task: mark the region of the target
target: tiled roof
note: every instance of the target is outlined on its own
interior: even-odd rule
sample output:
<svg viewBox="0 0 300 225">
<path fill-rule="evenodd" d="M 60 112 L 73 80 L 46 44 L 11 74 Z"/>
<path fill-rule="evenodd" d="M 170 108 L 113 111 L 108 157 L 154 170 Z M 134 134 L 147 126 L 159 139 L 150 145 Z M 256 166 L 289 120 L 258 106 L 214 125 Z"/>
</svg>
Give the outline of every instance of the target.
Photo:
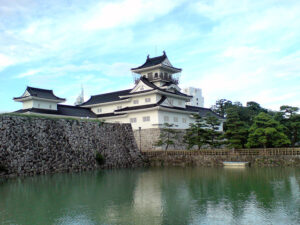
<svg viewBox="0 0 300 225">
<path fill-rule="evenodd" d="M 131 69 L 133 70 L 140 69 L 149 67 L 154 66 L 160 64 L 167 58 L 166 54 L 164 54 L 161 56 L 150 58 L 148 54 L 148 56 L 146 62 L 142 65 L 138 67 L 134 68 Z"/>
<path fill-rule="evenodd" d="M 90 105 L 103 103 L 117 101 L 123 100 L 128 98 L 122 98 L 121 100 L 120 96 L 127 95 L 129 94 L 132 89 L 128 89 L 126 90 L 125 90 L 113 92 L 102 94 L 91 96 L 89 100 L 81 104 L 80 106 Z"/>
<path fill-rule="evenodd" d="M 154 107 L 158 106 L 164 102 L 166 98 L 166 96 L 162 96 L 160 100 L 156 103 L 152 104 L 142 105 L 137 106 L 127 107 L 120 109 L 114 111 L 116 112 L 121 112 L 135 110 L 141 109 L 145 109 Z"/>
<path fill-rule="evenodd" d="M 92 118 L 96 118 L 97 116 L 89 109 L 76 106 L 62 105 L 58 104 L 57 106 L 57 110 L 51 110 L 34 108 L 18 110 L 19 111 L 14 111 L 17 113 L 24 113 L 28 112 L 46 114 L 56 115 L 67 116 L 78 117 L 82 117 L 86 118 L 87 117 Z"/>
<path fill-rule="evenodd" d="M 144 68 L 150 67 L 161 64 L 166 58 L 167 60 L 167 56 L 165 52 L 163 52 L 163 55 L 156 57 L 150 58 L 148 54 L 146 61 L 143 65 L 142 65 L 138 67 L 130 69 L 132 70 L 136 70 Z M 169 66 L 168 67 L 176 69 L 181 70 L 181 69 Z"/>
<path fill-rule="evenodd" d="M 154 89 L 159 90 L 166 93 L 174 94 L 187 97 L 193 97 L 191 96 L 190 96 L 176 90 L 175 91 L 175 92 L 168 91 L 164 89 L 160 88 L 151 82 L 146 78 L 145 77 L 141 77 L 140 80 L 142 80 L 145 84 Z"/>
<path fill-rule="evenodd" d="M 202 107 L 199 107 L 186 105 L 187 110 L 191 111 L 198 112 L 201 117 L 204 117 L 210 115 L 218 117 L 218 119 L 225 119 L 225 118 L 212 111 L 211 109 Z"/>
<path fill-rule="evenodd" d="M 105 117 L 112 117 L 116 116 L 125 115 L 125 113 L 120 114 L 110 113 L 104 113 L 106 114 L 101 114 L 97 115 L 98 118 Z"/>
<path fill-rule="evenodd" d="M 215 116 L 219 119 L 225 119 L 208 108 L 197 107 L 191 106 L 186 106 L 186 108 L 166 106 L 161 105 L 161 104 L 166 98 L 167 97 L 162 97 L 162 99 L 158 102 L 155 104 L 141 105 L 139 106 L 127 107 L 117 110 L 114 111 L 117 112 L 121 112 L 132 111 L 142 109 L 146 109 L 155 107 L 159 106 L 165 108 L 172 109 L 189 112 L 193 112 L 197 113 L 202 117 L 204 117 L 210 115 Z"/>
<path fill-rule="evenodd" d="M 60 98 L 55 95 L 54 96 L 53 90 L 42 89 L 38 88 L 31 87 L 27 87 L 26 90 L 30 95 L 30 96 L 35 97 L 46 99 L 54 100 L 58 100 L 65 101 L 65 98 Z M 26 98 L 22 96 L 20 97 L 13 98 L 15 99 L 19 99 Z"/>
</svg>

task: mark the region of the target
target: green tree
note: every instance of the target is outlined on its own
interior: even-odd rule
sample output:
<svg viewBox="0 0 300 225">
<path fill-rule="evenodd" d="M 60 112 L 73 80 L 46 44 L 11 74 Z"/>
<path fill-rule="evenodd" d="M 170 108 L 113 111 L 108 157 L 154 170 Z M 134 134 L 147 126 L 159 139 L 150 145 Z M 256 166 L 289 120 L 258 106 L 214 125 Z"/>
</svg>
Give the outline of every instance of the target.
<svg viewBox="0 0 300 225">
<path fill-rule="evenodd" d="M 262 112 L 255 117 L 252 125 L 249 130 L 249 134 L 248 141 L 246 145 L 248 147 L 265 147 L 263 148 L 272 147 L 277 147 L 286 146 L 290 144 L 290 142 L 288 138 L 284 133 L 284 126 L 282 125 L 271 116 L 266 113 Z"/>
<path fill-rule="evenodd" d="M 230 100 L 224 99 L 219 99 L 221 100 L 217 100 L 215 105 L 213 105 L 211 109 L 216 113 L 223 117 L 226 115 L 226 109 L 232 106 L 232 102 Z"/>
<path fill-rule="evenodd" d="M 173 128 L 174 126 L 174 124 L 164 123 L 162 130 L 161 128 L 161 133 L 159 139 L 156 143 L 155 145 L 158 146 L 165 146 L 165 150 L 167 150 L 170 145 L 174 145 L 172 146 L 175 147 L 175 143 L 174 140 L 178 139 L 178 131 Z"/>
<path fill-rule="evenodd" d="M 227 140 L 228 146 L 234 148 L 244 148 L 246 143 L 247 143 L 248 133 L 248 128 L 245 122 L 241 121 L 240 117 L 236 108 L 229 108 L 227 111 L 226 125 L 227 129 L 225 133 L 224 132 L 224 136 Z"/>
<path fill-rule="evenodd" d="M 287 135 L 291 142 L 291 146 L 293 147 L 296 145 L 300 145 L 300 115 L 296 113 L 300 110 L 299 109 L 298 107 L 294 107 L 285 105 L 280 107 L 280 111 L 281 112 L 277 113 L 281 115 L 281 119 L 280 121 L 287 129 L 285 130 L 285 134 Z"/>
<path fill-rule="evenodd" d="M 195 122 L 190 124 L 190 126 L 186 131 L 184 138 L 185 143 L 187 143 L 188 147 L 188 149 L 190 149 L 195 146 L 197 146 L 198 150 L 204 145 L 207 144 L 207 133 L 205 128 L 207 127 L 205 123 L 204 122 L 203 118 L 202 118 L 197 114 L 195 114 L 194 117 L 195 118 Z"/>
<path fill-rule="evenodd" d="M 221 123 L 219 119 L 216 117 L 211 115 L 207 115 L 204 120 L 206 127 L 206 143 L 212 147 L 218 147 L 222 145 L 223 144 L 222 140 L 223 138 L 222 133 L 219 129 Z"/>
</svg>

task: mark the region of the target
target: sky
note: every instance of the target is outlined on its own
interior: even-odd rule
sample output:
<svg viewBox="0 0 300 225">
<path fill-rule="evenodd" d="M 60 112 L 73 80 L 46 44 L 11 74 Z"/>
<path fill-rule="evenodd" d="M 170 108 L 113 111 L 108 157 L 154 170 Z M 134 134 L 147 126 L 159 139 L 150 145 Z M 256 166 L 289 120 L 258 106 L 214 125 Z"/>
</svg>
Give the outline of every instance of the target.
<svg viewBox="0 0 300 225">
<path fill-rule="evenodd" d="M 118 0 L 114 1 L 84 0 L 0 0 L 0 112 L 8 112 L 22 108 L 21 103 L 13 102 L 13 97 L 20 97 L 28 86 L 52 89 L 57 96 L 67 98 L 66 104 L 74 104 L 76 98 L 80 93 L 82 84 L 84 90 L 85 100 L 94 95 L 133 87 L 133 78 L 130 68 L 137 67 L 144 63 L 148 54 L 152 57 L 161 55 L 164 50 L 173 66 L 181 68 L 180 88 L 191 86 L 201 88 L 205 99 L 205 107 L 210 107 L 219 99 L 228 99 L 234 102 L 238 101 L 245 105 L 249 101 L 255 101 L 265 108 L 276 110 L 282 105 L 300 106 L 300 0 L 294 0 L 187 0 Z"/>
</svg>

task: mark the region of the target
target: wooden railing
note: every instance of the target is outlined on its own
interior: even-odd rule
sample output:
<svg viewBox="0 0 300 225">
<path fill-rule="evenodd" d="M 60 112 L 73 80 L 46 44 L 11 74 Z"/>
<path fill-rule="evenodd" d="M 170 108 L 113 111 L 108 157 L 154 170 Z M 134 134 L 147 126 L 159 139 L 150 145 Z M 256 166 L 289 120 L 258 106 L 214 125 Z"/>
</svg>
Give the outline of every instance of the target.
<svg viewBox="0 0 300 225">
<path fill-rule="evenodd" d="M 228 149 L 214 149 L 192 150 L 178 150 L 156 151 L 143 151 L 142 154 L 148 156 L 169 155 L 222 155 L 226 156 L 230 155 L 234 156 L 234 155 L 255 156 L 269 156 L 276 155 L 280 156 L 287 155 L 295 155 L 300 156 L 300 148 L 269 148 L 265 149 L 261 148 L 259 148 L 254 149 L 234 149 L 236 150 Z"/>
</svg>

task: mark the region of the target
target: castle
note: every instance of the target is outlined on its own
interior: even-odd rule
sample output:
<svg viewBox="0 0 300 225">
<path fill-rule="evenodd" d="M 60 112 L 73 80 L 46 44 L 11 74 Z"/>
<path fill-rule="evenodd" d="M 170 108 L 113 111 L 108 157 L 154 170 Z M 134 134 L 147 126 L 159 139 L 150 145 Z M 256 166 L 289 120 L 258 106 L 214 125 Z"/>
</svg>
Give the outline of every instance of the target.
<svg viewBox="0 0 300 225">
<path fill-rule="evenodd" d="M 52 90 L 48 90 L 30 87 L 27 88 L 22 96 L 14 98 L 15 101 L 23 103 L 23 109 L 15 111 L 19 113 L 33 113 L 60 116 L 101 119 L 109 123 L 131 123 L 133 130 L 137 133 L 136 138 L 140 140 L 143 135 L 149 139 L 148 134 L 160 133 L 153 131 L 158 131 L 163 127 L 165 123 L 174 124 L 174 129 L 187 129 L 190 123 L 195 121 L 193 115 L 198 114 L 202 117 L 209 115 L 217 116 L 222 122 L 223 118 L 206 108 L 189 105 L 193 96 L 183 93 L 178 85 L 178 79 L 176 75 L 182 71 L 182 69 L 174 67 L 170 62 L 164 51 L 163 55 L 151 58 L 148 56 L 144 64 L 131 70 L 137 77 L 134 88 L 91 96 L 90 99 L 77 106 L 61 105 L 66 99 L 55 96 Z M 149 143 L 144 147 L 148 148 L 154 143 L 151 137 Z M 219 129 L 222 130 L 222 123 Z"/>
</svg>

